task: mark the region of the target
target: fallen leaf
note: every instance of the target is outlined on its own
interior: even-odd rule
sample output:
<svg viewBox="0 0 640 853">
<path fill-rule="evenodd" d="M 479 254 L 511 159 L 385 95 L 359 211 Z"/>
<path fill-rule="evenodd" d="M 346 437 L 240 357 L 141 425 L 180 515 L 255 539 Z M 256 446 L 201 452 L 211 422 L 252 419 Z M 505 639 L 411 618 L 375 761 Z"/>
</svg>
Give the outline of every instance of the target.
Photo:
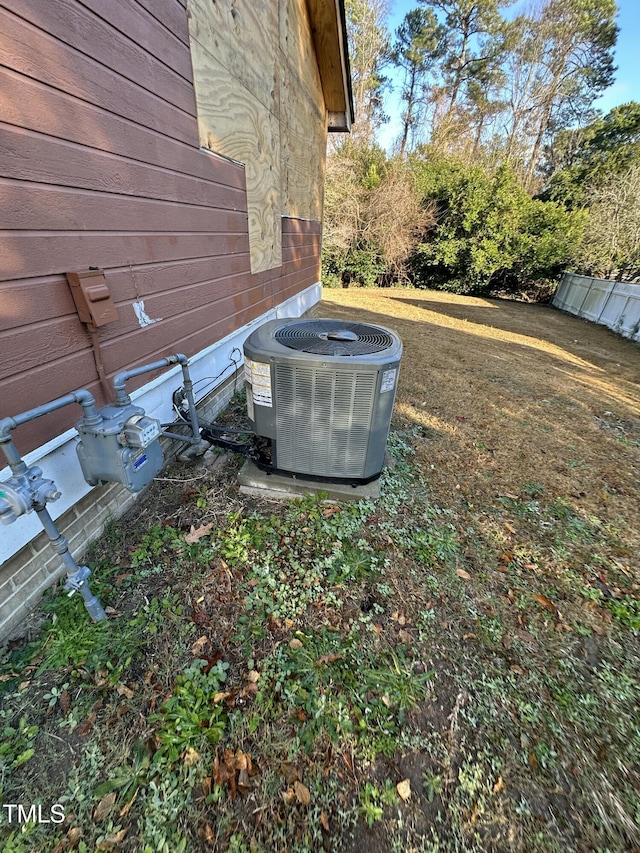
<svg viewBox="0 0 640 853">
<path fill-rule="evenodd" d="M 233 778 L 235 779 L 235 767 L 228 764 L 225 756 L 221 763 L 218 753 L 216 752 L 213 765 L 213 779 L 216 785 L 221 786 L 228 782 Z"/>
<path fill-rule="evenodd" d="M 119 695 L 129 699 L 133 698 L 135 694 L 134 691 L 123 684 L 119 684 L 116 689 L 116 691 Z"/>
<path fill-rule="evenodd" d="M 310 791 L 303 783 L 298 780 L 294 781 L 294 788 L 295 796 L 299 803 L 306 806 L 310 805 Z"/>
<path fill-rule="evenodd" d="M 94 823 L 101 823 L 110 813 L 114 807 L 117 795 L 115 791 L 112 791 L 105 795 L 99 802 L 94 809 L 93 816 Z"/>
<path fill-rule="evenodd" d="M 399 632 L 399 637 L 402 643 L 406 643 L 406 644 L 410 643 L 412 639 L 411 634 L 403 629 L 402 628 Z"/>
<path fill-rule="evenodd" d="M 200 656 L 204 651 L 210 644 L 209 639 L 204 635 L 202 635 L 194 642 L 191 648 L 191 651 L 194 656 Z"/>
<path fill-rule="evenodd" d="M 249 755 L 245 753 L 241 750 L 237 750 L 235 756 L 235 766 L 238 771 L 247 770 L 250 763 L 250 759 Z"/>
<path fill-rule="evenodd" d="M 329 663 L 333 662 L 342 658 L 344 656 L 341 654 L 327 654 L 329 655 L 324 655 L 318 658 L 316 661 L 317 664 Z"/>
<path fill-rule="evenodd" d="M 497 780 L 492 789 L 494 794 L 498 794 L 499 793 L 503 790 L 504 786 L 504 781 L 503 779 L 500 775 Z"/>
<path fill-rule="evenodd" d="M 626 556 L 630 557 L 633 556 L 632 552 L 625 548 L 613 545 L 612 550 L 622 556 Z"/>
<path fill-rule="evenodd" d="M 512 534 L 516 534 L 517 532 L 516 528 L 515 528 L 508 522 L 504 522 L 504 526 L 508 532 Z"/>
<path fill-rule="evenodd" d="M 214 526 L 213 522 L 201 526 L 197 529 L 192 525 L 189 533 L 185 534 L 185 541 L 190 544 L 197 543 L 201 538 L 210 533 Z"/>
<path fill-rule="evenodd" d="M 71 827 L 66 836 L 59 841 L 53 849 L 51 853 L 68 853 L 68 851 L 74 850 L 77 846 L 83 834 L 81 829 L 78 827 Z"/>
<path fill-rule="evenodd" d="M 71 850 L 75 848 L 79 842 L 83 835 L 82 830 L 78 827 L 71 827 L 67 835 L 68 849 Z"/>
<path fill-rule="evenodd" d="M 84 736 L 89 733 L 95 722 L 96 718 L 96 713 L 91 713 L 87 718 L 78 728 L 78 735 Z"/>
<path fill-rule="evenodd" d="M 71 707 L 71 698 L 69 693 L 66 689 L 60 695 L 58 700 L 61 708 L 64 713 L 68 714 Z"/>
<path fill-rule="evenodd" d="M 259 672 L 255 670 L 251 670 L 246 676 L 247 680 L 251 683 L 257 683 L 260 678 L 261 677 Z"/>
<path fill-rule="evenodd" d="M 201 756 L 199 752 L 190 746 L 186 751 L 183 759 L 185 767 L 189 767 L 195 764 L 199 760 Z"/>
<path fill-rule="evenodd" d="M 509 669 L 519 675 L 525 675 L 524 671 L 520 666 L 516 664 L 512 664 Z"/>
<path fill-rule="evenodd" d="M 194 624 L 202 626 L 210 626 L 210 620 L 205 610 L 193 608 L 195 609 L 191 618 Z"/>
<path fill-rule="evenodd" d="M 249 774 L 246 768 L 244 769 L 240 769 L 238 776 L 238 787 L 245 793 L 250 790 L 252 786 L 250 781 Z"/>
<path fill-rule="evenodd" d="M 232 694 L 229 692 L 216 692 L 213 697 L 213 703 L 216 704 L 228 698 Z"/>
<path fill-rule="evenodd" d="M 326 508 L 322 511 L 323 516 L 326 518 L 330 517 L 340 511 L 340 507 L 338 505 L 334 505 Z"/>
<path fill-rule="evenodd" d="M 327 814 L 324 810 L 321 811 L 320 820 L 323 829 L 327 832 L 329 832 L 329 822 Z"/>
<path fill-rule="evenodd" d="M 95 846 L 95 850 L 106 851 L 111 851 L 116 849 L 124 839 L 129 829 L 125 828 L 114 834 L 112 833 L 105 836 L 102 840 L 97 842 Z"/>
<path fill-rule="evenodd" d="M 409 801 L 411 794 L 411 788 L 410 779 L 406 778 L 408 779 L 403 780 L 396 785 L 396 789 L 398 794 L 404 802 Z"/>
<path fill-rule="evenodd" d="M 286 805 L 291 805 L 297 797 L 293 788 L 288 788 L 286 791 L 282 792 L 282 797 Z"/>
<path fill-rule="evenodd" d="M 256 682 L 249 682 L 240 692 L 240 697 L 256 696 L 258 690 L 258 686 Z"/>
<path fill-rule="evenodd" d="M 124 805 L 121 809 L 119 813 L 120 817 L 124 817 L 127 815 L 137 798 L 140 788 L 138 787 L 135 791 L 133 795 L 130 799 L 129 802 Z"/>
<path fill-rule="evenodd" d="M 537 646 L 537 641 L 535 637 L 530 633 L 524 630 L 520 629 L 516 629 L 515 633 L 520 640 L 524 644 L 531 650 L 535 649 Z"/>
<path fill-rule="evenodd" d="M 289 647 L 293 650 L 297 650 L 302 648 L 303 647 L 303 643 L 297 638 L 292 638 L 289 642 Z"/>
<path fill-rule="evenodd" d="M 543 595 L 538 594 L 534 594 L 534 599 L 542 606 L 551 610 L 555 614 L 557 614 L 557 607 L 550 599 Z"/>
<path fill-rule="evenodd" d="M 213 847 L 215 844 L 215 835 L 209 823 L 205 823 L 200 832 L 200 836 L 203 841 L 209 846 Z"/>
<path fill-rule="evenodd" d="M 299 777 L 297 767 L 291 762 L 283 762 L 280 766 L 280 771 L 286 782 L 290 787 Z"/>
<path fill-rule="evenodd" d="M 462 569 L 457 569 L 456 572 L 460 578 L 464 579 L 465 580 L 471 580 L 471 576 L 469 573 Z"/>
</svg>

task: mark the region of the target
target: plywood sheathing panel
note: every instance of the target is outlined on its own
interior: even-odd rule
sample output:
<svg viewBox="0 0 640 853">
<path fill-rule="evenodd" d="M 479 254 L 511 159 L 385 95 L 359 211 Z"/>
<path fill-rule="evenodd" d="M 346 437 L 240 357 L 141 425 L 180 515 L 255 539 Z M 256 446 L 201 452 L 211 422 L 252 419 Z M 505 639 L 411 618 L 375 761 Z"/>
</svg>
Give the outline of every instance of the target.
<svg viewBox="0 0 640 853">
<path fill-rule="evenodd" d="M 281 117 L 283 214 L 294 217 L 321 220 L 322 216 L 326 138 L 326 111 L 322 94 L 322 87 L 315 54 L 310 22 L 304 0 L 281 0 L 280 33 L 280 49 L 283 72 L 281 76 Z"/>
<path fill-rule="evenodd" d="M 326 113 L 307 8 L 304 0 L 261 0 L 241 6 L 234 0 L 217 0 L 216 4 L 202 0 L 189 0 L 189 23 L 200 138 L 202 146 L 245 165 L 251 268 L 254 273 L 280 266 L 282 261 L 280 216 L 285 215 L 321 221 L 322 215 Z"/>
<path fill-rule="evenodd" d="M 251 262 L 251 272 L 258 272 L 280 266 L 282 262 L 280 227 L 280 168 L 278 56 L 274 50 L 278 37 L 278 4 L 268 0 L 260 0 L 240 6 L 233 0 L 217 0 L 216 4 L 203 0 L 189 0 L 189 26 L 200 139 L 202 146 L 243 164 L 245 168 Z"/>
</svg>

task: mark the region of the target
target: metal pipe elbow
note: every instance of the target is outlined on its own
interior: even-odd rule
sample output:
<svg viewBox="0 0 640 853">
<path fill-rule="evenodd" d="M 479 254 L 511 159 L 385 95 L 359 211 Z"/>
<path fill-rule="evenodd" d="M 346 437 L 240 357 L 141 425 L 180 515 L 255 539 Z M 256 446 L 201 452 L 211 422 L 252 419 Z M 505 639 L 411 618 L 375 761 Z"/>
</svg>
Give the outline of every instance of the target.
<svg viewBox="0 0 640 853">
<path fill-rule="evenodd" d="M 17 422 L 11 417 L 6 417 L 0 420 L 0 443 L 10 440 L 11 436 L 11 431 L 18 426 Z"/>
<path fill-rule="evenodd" d="M 187 365 L 188 361 L 187 357 L 183 354 L 174 354 L 152 363 L 128 370 L 123 370 L 113 376 L 112 384 L 115 394 L 115 404 L 120 406 L 129 404 L 130 399 L 126 392 L 125 388 L 127 380 L 153 370 L 160 369 L 175 364 Z"/>
<path fill-rule="evenodd" d="M 86 389 L 78 389 L 71 393 L 77 403 L 82 406 L 87 422 L 92 423 L 96 423 L 100 421 L 100 416 L 96 408 L 95 399 L 91 393 Z"/>
</svg>

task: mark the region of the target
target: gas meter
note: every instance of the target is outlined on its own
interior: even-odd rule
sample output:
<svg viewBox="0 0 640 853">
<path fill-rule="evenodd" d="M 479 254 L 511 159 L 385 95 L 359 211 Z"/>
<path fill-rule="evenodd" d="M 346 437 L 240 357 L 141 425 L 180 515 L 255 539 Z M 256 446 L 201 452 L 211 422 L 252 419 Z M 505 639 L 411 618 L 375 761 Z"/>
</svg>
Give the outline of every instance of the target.
<svg viewBox="0 0 640 853">
<path fill-rule="evenodd" d="M 159 421 L 146 415 L 141 407 L 131 404 L 122 406 L 106 405 L 98 411 L 101 420 L 83 418 L 75 426 L 81 438 L 76 447 L 84 478 L 91 486 L 102 482 L 119 482 L 132 492 L 140 491 L 158 474 L 162 467 L 164 459 L 160 443 L 161 425 Z"/>
</svg>

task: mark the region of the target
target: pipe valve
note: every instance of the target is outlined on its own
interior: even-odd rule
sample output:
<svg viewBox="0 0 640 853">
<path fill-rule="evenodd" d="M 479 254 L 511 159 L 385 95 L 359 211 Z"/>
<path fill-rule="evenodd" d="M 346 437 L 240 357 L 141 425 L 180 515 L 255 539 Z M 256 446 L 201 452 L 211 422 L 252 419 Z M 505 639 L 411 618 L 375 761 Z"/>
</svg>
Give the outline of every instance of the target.
<svg viewBox="0 0 640 853">
<path fill-rule="evenodd" d="M 61 495 L 54 482 L 42 477 L 42 471 L 37 465 L 27 469 L 25 473 L 15 475 L 8 480 L 0 484 L 0 523 L 7 525 L 13 522 L 20 516 L 29 512 L 36 506 L 44 506 L 47 502 L 57 500 Z"/>
</svg>

